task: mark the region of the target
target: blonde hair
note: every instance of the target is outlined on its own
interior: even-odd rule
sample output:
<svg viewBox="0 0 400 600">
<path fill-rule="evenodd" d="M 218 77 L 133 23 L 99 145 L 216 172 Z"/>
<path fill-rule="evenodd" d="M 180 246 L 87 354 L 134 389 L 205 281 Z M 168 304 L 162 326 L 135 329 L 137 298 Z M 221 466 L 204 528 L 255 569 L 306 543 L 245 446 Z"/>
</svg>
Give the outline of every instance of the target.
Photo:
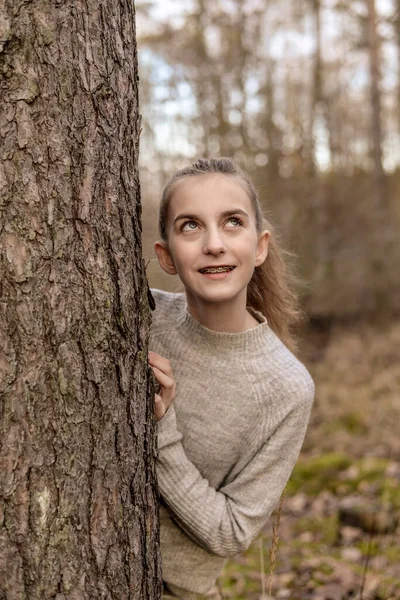
<svg viewBox="0 0 400 600">
<path fill-rule="evenodd" d="M 167 243 L 167 225 L 169 206 L 176 185 L 181 181 L 190 177 L 202 175 L 219 174 L 231 177 L 236 177 L 248 194 L 255 213 L 257 234 L 266 229 L 270 230 L 270 234 L 267 258 L 262 265 L 256 267 L 247 289 L 247 306 L 259 311 L 267 318 L 269 325 L 289 349 L 296 350 L 298 345 L 298 341 L 292 330 L 294 326 L 303 321 L 305 316 L 300 306 L 296 289 L 299 279 L 295 276 L 291 261 L 294 255 L 283 248 L 281 243 L 270 221 L 264 216 L 256 189 L 251 179 L 231 158 L 221 157 L 222 158 L 198 159 L 192 164 L 177 171 L 168 182 L 163 191 L 159 211 L 159 232 L 162 240 Z"/>
</svg>

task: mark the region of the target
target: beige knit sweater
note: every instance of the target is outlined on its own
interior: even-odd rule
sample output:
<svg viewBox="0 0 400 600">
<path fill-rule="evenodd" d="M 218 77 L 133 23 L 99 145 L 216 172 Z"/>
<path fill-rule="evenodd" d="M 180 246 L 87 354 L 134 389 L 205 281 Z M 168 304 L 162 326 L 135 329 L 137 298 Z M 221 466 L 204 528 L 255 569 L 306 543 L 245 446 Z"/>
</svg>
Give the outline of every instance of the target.
<svg viewBox="0 0 400 600">
<path fill-rule="evenodd" d="M 161 499 L 160 512 L 162 571 L 163 580 L 177 597 L 190 600 L 208 592 L 214 585 L 227 558 L 245 550 L 260 531 L 277 504 L 299 454 L 304 438 L 314 398 L 314 383 L 307 369 L 287 348 L 274 333 L 261 313 L 248 309 L 261 324 L 242 333 L 225 333 L 208 330 L 188 313 L 185 293 L 170 293 L 152 288 L 152 293 L 156 303 L 151 331 L 150 349 L 170 359 L 177 386 L 175 399 L 166 414 L 158 423 L 158 454 L 156 466 Z"/>
</svg>

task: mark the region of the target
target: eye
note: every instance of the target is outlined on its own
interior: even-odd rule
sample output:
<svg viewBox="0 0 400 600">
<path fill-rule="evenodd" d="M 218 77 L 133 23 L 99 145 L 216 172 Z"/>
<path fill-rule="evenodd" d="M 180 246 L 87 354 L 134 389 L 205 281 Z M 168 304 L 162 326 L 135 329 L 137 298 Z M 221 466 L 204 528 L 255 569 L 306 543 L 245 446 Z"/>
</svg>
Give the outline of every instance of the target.
<svg viewBox="0 0 400 600">
<path fill-rule="evenodd" d="M 237 217 L 230 217 L 227 222 L 232 221 L 236 221 L 239 226 L 243 225 L 243 221 L 239 218 Z"/>
<path fill-rule="evenodd" d="M 187 220 L 181 225 L 180 230 L 180 231 L 184 231 L 184 227 L 189 224 L 193 224 L 197 226 L 196 222 L 192 220 Z M 185 229 L 187 230 L 185 231 L 192 230 L 194 229 L 190 227 L 189 229 Z"/>
</svg>

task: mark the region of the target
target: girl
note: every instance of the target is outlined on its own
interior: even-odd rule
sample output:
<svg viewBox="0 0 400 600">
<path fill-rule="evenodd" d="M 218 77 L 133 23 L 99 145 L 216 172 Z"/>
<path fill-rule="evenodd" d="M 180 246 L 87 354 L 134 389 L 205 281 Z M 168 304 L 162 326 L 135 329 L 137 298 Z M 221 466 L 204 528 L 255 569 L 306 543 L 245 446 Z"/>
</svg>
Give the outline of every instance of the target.
<svg viewBox="0 0 400 600">
<path fill-rule="evenodd" d="M 282 253 L 271 226 L 263 216 L 255 188 L 248 176 L 230 159 L 202 159 L 176 173 L 164 188 L 159 213 L 160 240 L 154 246 L 161 268 L 170 275 L 178 274 L 184 286 L 184 294 L 151 289 L 156 304 L 151 331 L 149 361 L 161 390 L 155 397 L 158 439 L 157 475 L 161 498 L 160 515 L 162 570 L 165 600 L 179 599 L 220 598 L 215 583 L 227 558 L 245 550 L 262 529 L 278 501 L 296 462 L 304 439 L 314 397 L 314 383 L 306 368 L 293 354 L 294 342 L 290 329 L 301 314 L 290 286 L 293 281 L 282 258 Z"/>
</svg>

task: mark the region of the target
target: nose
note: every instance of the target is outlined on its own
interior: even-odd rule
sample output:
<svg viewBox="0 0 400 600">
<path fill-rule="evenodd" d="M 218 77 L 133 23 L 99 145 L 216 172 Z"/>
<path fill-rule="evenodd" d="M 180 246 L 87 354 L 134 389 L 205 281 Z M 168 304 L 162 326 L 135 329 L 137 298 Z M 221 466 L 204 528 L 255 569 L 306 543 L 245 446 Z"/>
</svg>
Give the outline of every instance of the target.
<svg viewBox="0 0 400 600">
<path fill-rule="evenodd" d="M 210 254 L 217 255 L 222 252 L 226 252 L 226 245 L 222 235 L 218 228 L 210 228 L 207 233 L 204 241 L 203 252 L 206 254 Z"/>
</svg>

